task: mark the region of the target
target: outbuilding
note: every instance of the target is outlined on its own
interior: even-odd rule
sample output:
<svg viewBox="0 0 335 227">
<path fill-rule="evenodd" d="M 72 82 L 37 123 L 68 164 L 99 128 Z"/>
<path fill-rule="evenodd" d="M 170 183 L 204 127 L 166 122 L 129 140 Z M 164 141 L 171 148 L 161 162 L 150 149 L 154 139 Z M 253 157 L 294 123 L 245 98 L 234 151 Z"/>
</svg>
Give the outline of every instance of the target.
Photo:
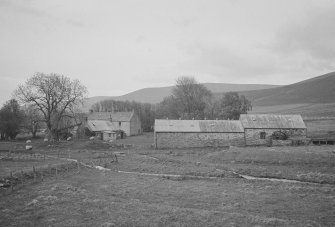
<svg viewBox="0 0 335 227">
<path fill-rule="evenodd" d="M 236 146 L 244 146 L 244 130 L 240 121 L 232 120 L 169 120 L 155 119 L 154 138 L 155 148 L 178 148 L 201 147 L 213 147 Z"/>
<path fill-rule="evenodd" d="M 288 146 L 292 140 L 297 139 L 302 140 L 306 140 L 307 130 L 306 126 L 301 116 L 302 115 L 285 115 L 263 114 L 241 114 L 240 117 L 240 121 L 244 129 L 245 137 L 245 146 L 254 145 L 269 145 L 269 143 L 279 143 L 274 145 L 278 145 L 286 142 Z M 281 135 L 288 138 L 277 140 L 273 138 Z"/>
<path fill-rule="evenodd" d="M 90 120 L 87 122 L 87 126 L 90 131 L 95 133 L 95 137 L 99 139 L 104 140 L 110 141 L 111 140 L 116 140 L 116 137 L 117 135 L 115 131 L 113 131 L 113 127 L 112 123 L 108 121 L 98 120 Z"/>
</svg>

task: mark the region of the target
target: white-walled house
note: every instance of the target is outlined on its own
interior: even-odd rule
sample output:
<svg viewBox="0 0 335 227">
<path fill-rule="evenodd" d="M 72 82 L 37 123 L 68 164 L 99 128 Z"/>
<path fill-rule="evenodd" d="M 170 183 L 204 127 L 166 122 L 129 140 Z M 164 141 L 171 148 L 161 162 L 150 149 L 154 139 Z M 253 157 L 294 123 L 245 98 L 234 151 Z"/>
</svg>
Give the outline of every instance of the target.
<svg viewBox="0 0 335 227">
<path fill-rule="evenodd" d="M 89 114 L 87 118 L 87 126 L 91 132 L 98 132 L 102 133 L 104 131 L 118 131 L 122 132 L 121 137 L 126 136 L 131 136 L 138 135 L 142 133 L 141 123 L 139 118 L 134 111 L 131 112 L 94 112 Z"/>
</svg>

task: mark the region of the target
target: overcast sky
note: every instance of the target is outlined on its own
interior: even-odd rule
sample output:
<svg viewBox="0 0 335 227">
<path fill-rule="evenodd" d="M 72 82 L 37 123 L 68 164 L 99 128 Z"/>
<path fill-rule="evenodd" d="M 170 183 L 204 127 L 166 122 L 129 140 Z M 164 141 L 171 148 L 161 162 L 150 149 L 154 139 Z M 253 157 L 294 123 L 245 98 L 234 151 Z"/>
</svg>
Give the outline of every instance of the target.
<svg viewBox="0 0 335 227">
<path fill-rule="evenodd" d="M 203 0 L 147 0 L 75 0 L 0 0 L 0 103 L 7 101 L 18 84 L 23 83 L 36 72 L 57 73 L 81 80 L 89 91 L 89 96 L 108 95 L 121 95 L 141 88 L 173 85 L 176 78 L 183 75 L 192 75 L 200 82 L 276 84 L 290 84 L 335 70 L 335 1 L 329 0 L 244 0 Z"/>
</svg>

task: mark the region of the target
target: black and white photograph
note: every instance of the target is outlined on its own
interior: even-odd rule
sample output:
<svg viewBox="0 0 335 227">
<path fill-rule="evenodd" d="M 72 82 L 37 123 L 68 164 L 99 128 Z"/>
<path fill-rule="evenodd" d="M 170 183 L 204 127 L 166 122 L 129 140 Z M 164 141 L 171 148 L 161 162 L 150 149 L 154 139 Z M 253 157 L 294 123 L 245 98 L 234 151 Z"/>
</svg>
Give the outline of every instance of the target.
<svg viewBox="0 0 335 227">
<path fill-rule="evenodd" d="M 205 227 L 209 226 L 236 227 L 287 227 L 335 227 L 335 1 L 331 0 L 0 0 L 0 227 L 141 227 L 162 226 Z"/>
</svg>

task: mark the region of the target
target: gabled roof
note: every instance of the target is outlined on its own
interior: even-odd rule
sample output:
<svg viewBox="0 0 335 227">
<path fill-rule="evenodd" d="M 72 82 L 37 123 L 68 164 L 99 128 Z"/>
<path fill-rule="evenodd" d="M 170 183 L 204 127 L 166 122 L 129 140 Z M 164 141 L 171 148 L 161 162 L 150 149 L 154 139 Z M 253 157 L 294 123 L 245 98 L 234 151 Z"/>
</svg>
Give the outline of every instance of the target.
<svg viewBox="0 0 335 227">
<path fill-rule="evenodd" d="M 254 129 L 261 128 L 266 128 L 277 129 L 275 128 L 284 129 L 304 129 L 307 127 L 306 126 L 301 116 L 302 115 L 284 115 L 262 114 L 241 114 L 240 116 L 240 120 L 244 128 L 256 128 Z"/>
<path fill-rule="evenodd" d="M 130 121 L 134 113 L 134 112 L 97 112 L 93 112 L 88 115 L 88 120 L 108 120 L 112 119 L 112 121 L 121 121 L 125 122 Z"/>
<path fill-rule="evenodd" d="M 102 120 L 88 120 L 87 123 L 87 125 L 90 130 L 91 131 L 95 132 L 106 131 L 113 131 L 114 129 L 113 125 L 110 121 Z"/>
<path fill-rule="evenodd" d="M 235 132 L 244 132 L 243 125 L 239 122 L 241 121 L 218 120 L 160 120 L 156 119 L 155 122 L 155 132 Z"/>
</svg>

